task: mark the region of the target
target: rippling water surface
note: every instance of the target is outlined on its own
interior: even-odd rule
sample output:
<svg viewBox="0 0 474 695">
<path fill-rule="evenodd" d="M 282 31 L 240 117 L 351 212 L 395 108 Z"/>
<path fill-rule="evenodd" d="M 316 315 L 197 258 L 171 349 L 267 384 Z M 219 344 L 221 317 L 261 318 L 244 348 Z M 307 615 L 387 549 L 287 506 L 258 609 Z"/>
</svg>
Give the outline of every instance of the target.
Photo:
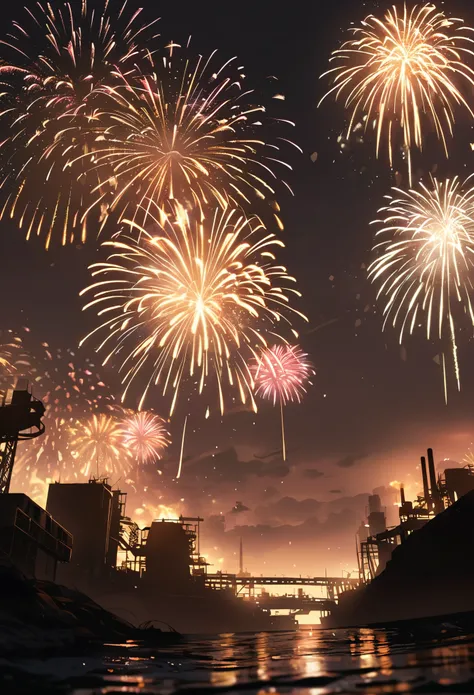
<svg viewBox="0 0 474 695">
<path fill-rule="evenodd" d="M 148 647 L 138 643 L 107 645 L 93 655 L 18 661 L 0 664 L 2 674 L 0 690 L 2 694 L 45 693 L 75 695 L 102 695 L 117 693 L 163 694 L 182 693 L 292 693 L 318 695 L 340 693 L 474 693 L 474 635 L 467 634 L 449 624 L 405 631 L 384 629 L 320 630 L 303 630 L 297 633 L 226 634 L 216 636 L 195 636 L 182 639 L 165 647 Z"/>
</svg>

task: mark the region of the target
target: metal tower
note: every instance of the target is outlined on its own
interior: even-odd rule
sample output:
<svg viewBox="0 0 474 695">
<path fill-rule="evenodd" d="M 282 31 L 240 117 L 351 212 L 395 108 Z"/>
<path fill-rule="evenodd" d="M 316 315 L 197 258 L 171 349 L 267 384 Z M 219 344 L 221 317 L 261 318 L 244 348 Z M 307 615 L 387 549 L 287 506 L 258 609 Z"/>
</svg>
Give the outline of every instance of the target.
<svg viewBox="0 0 474 695">
<path fill-rule="evenodd" d="M 34 398 L 28 390 L 27 383 L 19 381 L 15 389 L 4 394 L 0 404 L 0 494 L 9 492 L 14 462 L 18 441 L 33 439 L 43 434 L 45 430 L 45 426 L 41 419 L 46 411 L 42 402 Z"/>
</svg>

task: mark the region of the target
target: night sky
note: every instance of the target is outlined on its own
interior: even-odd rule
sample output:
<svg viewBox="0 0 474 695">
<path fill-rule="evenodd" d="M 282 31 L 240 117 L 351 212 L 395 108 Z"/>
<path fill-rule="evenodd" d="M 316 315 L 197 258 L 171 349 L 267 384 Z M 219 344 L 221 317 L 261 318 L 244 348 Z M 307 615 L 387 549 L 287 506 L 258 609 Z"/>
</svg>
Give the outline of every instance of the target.
<svg viewBox="0 0 474 695">
<path fill-rule="evenodd" d="M 374 231 L 369 226 L 395 178 L 384 158 L 376 161 L 370 133 L 362 144 L 352 143 L 343 151 L 337 141 L 344 128 L 343 106 L 328 99 L 317 109 L 328 83 L 318 77 L 327 67 L 328 57 L 344 37 L 344 30 L 370 12 L 379 13 L 391 3 L 345 0 L 281 3 L 242 0 L 238 3 L 205 2 L 165 3 L 143 0 L 150 19 L 159 13 L 161 39 L 184 43 L 191 34 L 193 50 L 205 54 L 217 47 L 222 58 L 239 55 L 250 85 L 274 74 L 279 79 L 277 91 L 285 95 L 284 113 L 297 123 L 292 136 L 304 153 L 290 157 L 293 171 L 288 178 L 296 196 L 280 195 L 286 248 L 283 258 L 303 294 L 302 308 L 310 320 L 309 327 L 302 326 L 300 342 L 316 367 L 316 375 L 304 403 L 287 407 L 288 467 L 278 457 L 258 459 L 280 448 L 278 411 L 263 403 L 257 416 L 244 411 L 204 420 L 204 412 L 193 415 L 186 451 L 188 457 L 181 482 L 173 482 L 183 415 L 180 410 L 172 427 L 174 443 L 162 467 L 164 475 L 147 472 L 148 504 L 178 505 L 186 513 L 225 514 L 228 534 L 235 525 L 246 525 L 224 541 L 217 521 L 209 526 L 209 549 L 216 542 L 214 556 L 224 556 L 227 569 L 236 569 L 229 556 L 240 535 L 263 538 L 267 553 L 279 550 L 268 561 L 273 571 L 287 571 L 290 563 L 303 572 L 350 567 L 355 532 L 366 503 L 366 493 L 393 480 L 418 480 L 417 462 L 427 446 L 434 446 L 437 462 L 447 457 L 459 461 L 471 445 L 474 383 L 472 328 L 459 338 L 462 391 L 458 394 L 452 380 L 447 407 L 444 402 L 441 369 L 434 359 L 440 348 L 419 335 L 399 345 L 396 331 L 381 332 L 382 317 L 366 273 Z M 73 348 L 94 324 L 94 313 L 82 313 L 78 293 L 88 282 L 87 265 L 96 259 L 98 243 L 91 234 L 86 247 L 44 250 L 41 241 L 26 242 L 12 224 L 0 222 L 2 315 L 0 329 L 29 326 L 51 344 Z M 436 163 L 438 176 L 466 175 L 473 172 L 472 125 L 461 113 L 450 160 L 446 162 L 435 143 L 417 162 L 417 175 L 425 179 Z M 446 3 L 447 9 L 474 25 L 474 7 L 467 1 Z M 264 550 L 254 542 L 250 554 L 254 553 L 253 569 L 264 571 L 258 559 Z M 308 545 L 319 552 L 318 559 L 301 560 Z M 140 485 L 135 485 L 129 514 L 140 500 Z M 335 537 L 342 551 L 333 558 L 328 549 Z M 118 388 L 114 371 L 103 370 L 104 377 Z M 149 403 L 159 412 L 163 410 L 159 393 Z M 229 512 L 238 499 L 247 510 Z M 287 544 L 295 541 L 299 550 L 292 556 Z M 388 492 L 384 503 L 394 503 Z M 415 482 L 409 493 L 420 491 Z M 261 536 L 256 524 L 265 525 Z"/>
</svg>

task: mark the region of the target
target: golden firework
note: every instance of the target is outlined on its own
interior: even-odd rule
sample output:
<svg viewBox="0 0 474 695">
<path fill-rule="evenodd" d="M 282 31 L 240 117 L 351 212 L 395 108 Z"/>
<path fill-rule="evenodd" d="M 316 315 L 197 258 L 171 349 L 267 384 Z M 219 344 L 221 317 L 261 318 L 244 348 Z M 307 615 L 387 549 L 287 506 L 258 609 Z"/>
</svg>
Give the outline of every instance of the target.
<svg viewBox="0 0 474 695">
<path fill-rule="evenodd" d="M 394 6 L 381 19 L 369 14 L 360 26 L 350 29 L 353 36 L 331 55 L 338 65 L 324 74 L 331 76 L 334 84 L 324 98 L 330 94 L 343 98 L 345 107 L 350 113 L 348 136 L 359 120 L 365 120 L 365 129 L 373 121 L 376 132 L 376 151 L 378 156 L 383 136 L 387 138 L 389 159 L 392 166 L 394 146 L 401 129 L 403 145 L 408 161 L 409 176 L 411 182 L 411 151 L 414 146 L 422 150 L 425 125 L 429 122 L 448 155 L 448 136 L 452 135 L 455 118 L 455 106 L 462 106 L 473 116 L 473 111 L 463 92 L 466 87 L 470 93 L 474 84 L 474 71 L 465 61 L 472 58 L 472 28 L 464 25 L 461 19 L 448 17 L 432 4 L 428 3 L 408 9 L 406 3 L 401 10 Z"/>
<path fill-rule="evenodd" d="M 24 21 L 14 21 L 6 41 L 2 41 L 4 60 L 0 67 L 2 82 L 0 120 L 7 135 L 0 144 L 1 188 L 0 216 L 14 219 L 29 239 L 33 235 L 44 237 L 46 249 L 55 241 L 65 244 L 85 241 L 87 230 L 87 215 L 92 201 L 97 201 L 97 189 L 110 195 L 110 183 L 104 190 L 91 164 L 94 160 L 95 129 L 98 116 L 98 88 L 105 83 L 111 84 L 116 69 L 130 70 L 145 57 L 145 48 L 156 20 L 148 24 L 142 22 L 142 9 L 130 10 L 126 1 L 112 4 L 109 0 L 37 3 L 31 8 L 26 8 Z M 96 227 L 98 222 L 106 222 L 108 207 L 100 202 L 94 208 Z"/>
<path fill-rule="evenodd" d="M 93 414 L 90 419 L 78 424 L 77 433 L 71 444 L 71 448 L 74 456 L 77 460 L 82 474 L 88 476 L 94 474 L 98 476 L 108 473 L 115 473 L 120 474 L 127 473 L 133 465 L 131 454 L 124 442 L 124 429 L 122 423 L 115 417 L 103 414 L 97 415 Z"/>
<path fill-rule="evenodd" d="M 130 221 L 130 234 L 121 233 L 113 240 L 104 244 L 113 251 L 107 262 L 91 265 L 92 276 L 100 278 L 80 294 L 92 292 L 95 297 L 85 307 L 95 307 L 104 322 L 89 335 L 103 334 L 98 350 L 108 350 L 104 362 L 108 362 L 113 356 L 119 357 L 125 387 L 123 399 L 130 385 L 140 372 L 146 375 L 147 383 L 140 400 L 141 409 L 150 386 L 161 383 L 164 394 L 173 389 L 170 413 L 174 410 L 179 388 L 185 373 L 196 382 L 200 394 L 210 379 L 218 386 L 220 410 L 224 412 L 224 395 L 226 388 L 237 391 L 243 403 L 249 400 L 254 408 L 253 381 L 247 362 L 257 347 L 265 347 L 267 338 L 290 326 L 290 316 L 304 316 L 290 306 L 290 297 L 301 295 L 293 286 L 295 279 L 287 274 L 286 267 L 275 264 L 275 251 L 285 245 L 273 234 L 268 232 L 257 218 L 248 218 L 238 210 L 216 208 L 211 217 L 203 222 L 191 218 L 181 205 L 175 205 L 171 215 L 156 207 L 155 227 L 147 230 Z"/>
<path fill-rule="evenodd" d="M 457 319 L 466 319 L 474 326 L 473 297 L 474 243 L 474 189 L 469 179 L 463 183 L 457 178 L 440 182 L 434 179 L 432 189 L 420 184 L 417 189 L 407 192 L 394 188 L 392 196 L 387 196 L 389 203 L 379 211 L 384 216 L 375 222 L 380 228 L 375 236 L 383 239 L 374 245 L 375 259 L 368 268 L 369 278 L 379 285 L 377 298 L 384 297 L 384 327 L 389 322 L 398 329 L 401 343 L 405 334 L 410 334 L 419 326 L 423 327 L 429 340 L 435 333 L 441 340 L 445 335 L 451 344 L 458 388 L 460 383 L 456 336 Z"/>
<path fill-rule="evenodd" d="M 255 102 L 253 91 L 245 87 L 242 71 L 234 57 L 222 64 L 216 59 L 216 51 L 207 58 L 200 56 L 195 60 L 180 56 L 178 44 L 169 44 L 169 55 L 152 63 L 145 75 L 118 73 L 116 83 L 104 86 L 101 90 L 107 98 L 100 116 L 94 161 L 90 166 L 96 171 L 101 184 L 98 188 L 98 201 L 103 202 L 103 183 L 110 175 L 114 193 L 109 205 L 123 217 L 126 213 L 135 220 L 137 212 L 143 213 L 139 223 L 145 224 L 149 199 L 161 204 L 170 199 L 178 200 L 186 209 L 199 208 L 202 216 L 206 205 L 249 204 L 256 198 L 274 200 L 277 190 L 284 183 L 282 173 L 292 168 L 283 159 L 282 150 L 289 146 L 297 147 L 277 128 L 284 120 L 267 116 L 265 106 Z M 277 135 L 268 143 L 264 138 L 268 131 Z M 278 225 L 282 228 L 281 218 L 274 212 Z M 295 125 L 287 120 L 285 125 Z"/>
</svg>

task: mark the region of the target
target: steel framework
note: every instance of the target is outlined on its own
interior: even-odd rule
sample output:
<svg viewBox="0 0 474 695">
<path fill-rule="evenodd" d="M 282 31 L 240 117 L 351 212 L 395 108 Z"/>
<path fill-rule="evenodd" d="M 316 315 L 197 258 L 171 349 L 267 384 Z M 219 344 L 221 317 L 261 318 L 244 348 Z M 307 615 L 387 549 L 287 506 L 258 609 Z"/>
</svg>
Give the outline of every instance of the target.
<svg viewBox="0 0 474 695">
<path fill-rule="evenodd" d="M 15 457 L 18 441 L 33 439 L 43 434 L 45 430 L 45 426 L 41 419 L 46 411 L 42 402 L 34 398 L 28 390 L 27 383 L 22 388 L 19 384 L 15 390 L 10 390 L 4 393 L 0 405 L 0 494 L 9 492 Z"/>
</svg>

